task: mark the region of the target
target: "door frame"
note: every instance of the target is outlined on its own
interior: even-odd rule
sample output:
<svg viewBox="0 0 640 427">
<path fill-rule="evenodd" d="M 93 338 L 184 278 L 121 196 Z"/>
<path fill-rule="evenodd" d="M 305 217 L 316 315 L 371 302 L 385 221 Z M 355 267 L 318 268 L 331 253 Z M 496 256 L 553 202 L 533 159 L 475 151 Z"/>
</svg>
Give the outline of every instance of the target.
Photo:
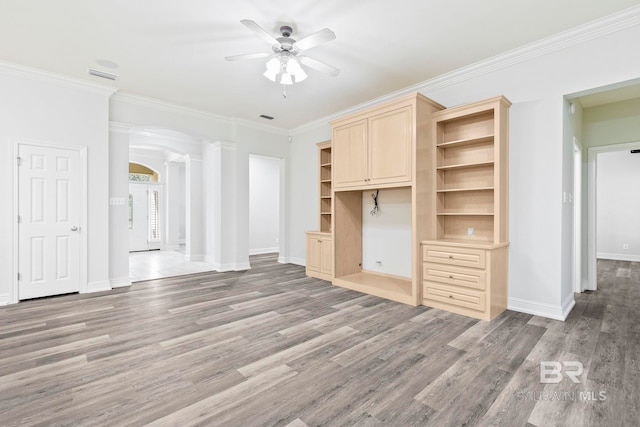
<svg viewBox="0 0 640 427">
<path fill-rule="evenodd" d="M 80 165 L 80 192 L 81 198 L 80 203 L 79 225 L 82 232 L 80 236 L 80 257 L 79 262 L 80 274 L 79 293 L 87 293 L 88 275 L 87 267 L 88 239 L 87 221 L 88 211 L 87 201 L 88 196 L 87 153 L 87 147 L 60 144 L 49 141 L 20 138 L 10 138 L 11 154 L 13 159 L 11 163 L 11 186 L 12 196 L 11 201 L 13 218 L 10 229 L 10 238 L 13 242 L 12 260 L 10 264 L 12 283 L 9 290 L 9 304 L 19 303 L 19 285 L 18 281 L 19 257 L 18 211 L 19 207 L 18 202 L 19 184 L 18 155 L 20 145 L 27 145 L 46 148 L 55 148 L 75 151 L 79 153 Z"/>
<path fill-rule="evenodd" d="M 574 226 L 573 257 L 574 293 L 580 293 L 584 291 L 585 284 L 582 275 L 583 266 L 582 247 L 582 232 L 584 219 L 582 209 L 582 204 L 583 176 L 582 172 L 583 158 L 583 146 L 580 140 L 575 136 L 573 137 L 574 169 L 573 206 L 574 210 L 573 214 Z"/>
<path fill-rule="evenodd" d="M 597 291 L 597 193 L 596 189 L 597 181 L 597 157 L 599 153 L 621 151 L 635 149 L 640 149 L 640 141 L 633 142 L 605 145 L 590 147 L 588 150 L 588 207 L 587 211 L 588 219 L 588 229 L 587 236 L 588 244 L 587 261 L 588 265 L 587 280 L 588 280 L 586 290 Z"/>
</svg>

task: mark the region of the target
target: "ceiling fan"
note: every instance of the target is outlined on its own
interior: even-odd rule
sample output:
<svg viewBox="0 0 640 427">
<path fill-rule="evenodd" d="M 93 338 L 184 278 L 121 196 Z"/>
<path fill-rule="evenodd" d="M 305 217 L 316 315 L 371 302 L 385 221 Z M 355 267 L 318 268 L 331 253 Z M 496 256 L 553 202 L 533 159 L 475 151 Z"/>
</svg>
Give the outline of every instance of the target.
<svg viewBox="0 0 640 427">
<path fill-rule="evenodd" d="M 280 27 L 281 37 L 275 37 L 252 20 L 241 20 L 240 22 L 270 44 L 273 52 L 271 54 L 264 52 L 244 54 L 225 57 L 229 61 L 233 61 L 246 59 L 269 58 L 266 64 L 266 69 L 264 76 L 273 81 L 285 85 L 289 85 L 303 81 L 307 76 L 301 65 L 334 76 L 339 75 L 339 69 L 303 54 L 303 52 L 321 44 L 335 39 L 335 34 L 327 28 L 320 30 L 297 41 L 291 37 L 292 27 L 284 25 Z"/>
</svg>

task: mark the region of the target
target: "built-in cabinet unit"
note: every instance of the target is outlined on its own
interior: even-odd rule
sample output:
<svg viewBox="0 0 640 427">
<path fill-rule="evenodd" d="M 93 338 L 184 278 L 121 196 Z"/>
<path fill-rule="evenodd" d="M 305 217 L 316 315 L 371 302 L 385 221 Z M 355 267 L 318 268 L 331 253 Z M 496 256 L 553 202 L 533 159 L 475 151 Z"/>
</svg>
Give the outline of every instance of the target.
<svg viewBox="0 0 640 427">
<path fill-rule="evenodd" d="M 420 242 L 428 238 L 429 223 L 426 216 L 434 209 L 434 201 L 431 195 L 432 181 L 430 149 L 432 114 L 444 107 L 423 96 L 414 93 L 332 121 L 332 159 L 334 194 L 333 202 L 334 284 L 401 302 L 416 305 L 421 304 L 421 263 Z M 407 187 L 411 189 L 411 243 L 411 274 L 409 278 L 362 270 L 362 190 Z"/>
<path fill-rule="evenodd" d="M 332 183 L 332 146 L 331 141 L 326 141 L 317 144 L 318 150 L 318 175 L 319 189 L 318 193 L 319 201 L 319 231 L 306 231 L 306 275 L 330 281 L 333 274 L 333 250 L 332 227 L 333 198 Z"/>
<path fill-rule="evenodd" d="M 312 232 L 308 231 L 306 234 L 306 275 L 329 281 L 332 281 L 333 263 L 333 241 L 330 233 Z"/>
<path fill-rule="evenodd" d="M 414 129 L 413 110 L 411 106 L 405 106 L 376 112 L 359 119 L 339 125 L 335 125 L 333 129 L 334 169 L 335 189 L 341 189 L 366 186 L 395 186 L 402 183 L 410 186 L 412 182 L 412 165 L 414 145 L 413 141 Z"/>
<path fill-rule="evenodd" d="M 508 109 L 511 103 L 504 96 L 433 113 L 432 178 L 432 192 L 434 199 L 429 217 L 431 239 L 423 241 L 423 304 L 432 306 L 487 320 L 494 317 L 506 308 L 508 252 Z"/>
</svg>

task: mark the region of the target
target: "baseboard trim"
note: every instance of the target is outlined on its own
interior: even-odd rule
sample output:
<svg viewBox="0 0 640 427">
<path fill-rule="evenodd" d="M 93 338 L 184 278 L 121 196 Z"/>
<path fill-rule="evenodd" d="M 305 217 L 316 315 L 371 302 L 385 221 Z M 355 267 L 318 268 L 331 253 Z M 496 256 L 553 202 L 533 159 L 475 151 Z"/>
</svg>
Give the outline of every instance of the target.
<svg viewBox="0 0 640 427">
<path fill-rule="evenodd" d="M 278 263 L 285 264 L 291 263 L 290 262 L 290 257 L 279 256 L 278 259 Z"/>
<path fill-rule="evenodd" d="M 9 304 L 9 294 L 0 294 L 0 306 L 10 305 Z"/>
<path fill-rule="evenodd" d="M 289 259 L 289 263 L 306 267 L 306 259 L 304 258 L 290 257 Z"/>
<path fill-rule="evenodd" d="M 222 264 L 214 262 L 211 258 L 207 257 L 206 262 L 210 263 L 213 269 L 218 272 L 239 271 L 251 270 L 250 262 L 249 261 L 237 263 L 230 263 Z"/>
<path fill-rule="evenodd" d="M 106 280 L 102 281 L 88 282 L 86 292 L 80 292 L 83 293 L 87 293 L 100 292 L 112 290 L 112 288 L 109 280 Z"/>
<path fill-rule="evenodd" d="M 132 282 L 128 276 L 126 277 L 117 278 L 113 279 L 110 279 L 110 282 L 111 288 L 117 288 L 131 286 Z"/>
<path fill-rule="evenodd" d="M 279 251 L 279 247 L 272 247 L 268 248 L 264 248 L 252 249 L 249 251 L 249 255 L 256 255 L 272 253 L 278 253 Z"/>
<path fill-rule="evenodd" d="M 205 259 L 204 255 L 200 254 L 194 255 L 189 254 L 185 254 L 185 260 L 192 262 L 201 261 L 205 260 Z"/>
<path fill-rule="evenodd" d="M 604 253 L 597 253 L 597 258 L 600 259 L 614 260 L 623 261 L 640 262 L 640 256 L 631 254 Z"/>
<path fill-rule="evenodd" d="M 563 322 L 566 319 L 574 307 L 576 303 L 575 304 L 574 294 L 572 291 L 563 302 L 562 307 Z"/>
<path fill-rule="evenodd" d="M 563 306 L 559 305 L 544 304 L 542 303 L 510 297 L 508 300 L 508 309 L 511 310 L 548 318 L 558 320 L 564 321 L 566 317 L 564 314 L 565 311 Z M 572 298 L 573 304 L 571 307 L 566 307 L 569 311 L 575 303 Z"/>
</svg>

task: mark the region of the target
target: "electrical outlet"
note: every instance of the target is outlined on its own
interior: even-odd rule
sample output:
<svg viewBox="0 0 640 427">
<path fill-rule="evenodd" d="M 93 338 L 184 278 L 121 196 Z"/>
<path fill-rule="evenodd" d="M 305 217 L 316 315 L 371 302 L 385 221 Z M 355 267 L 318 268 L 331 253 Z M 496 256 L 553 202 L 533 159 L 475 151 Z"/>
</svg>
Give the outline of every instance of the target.
<svg viewBox="0 0 640 427">
<path fill-rule="evenodd" d="M 109 199 L 110 205 L 125 205 L 125 198 L 121 198 L 113 197 Z"/>
<path fill-rule="evenodd" d="M 472 227 L 468 227 L 468 235 L 469 237 L 474 236 L 474 228 Z"/>
<path fill-rule="evenodd" d="M 623 249 L 628 250 L 629 248 L 629 244 L 625 243 L 624 245 L 623 243 Z"/>
</svg>

